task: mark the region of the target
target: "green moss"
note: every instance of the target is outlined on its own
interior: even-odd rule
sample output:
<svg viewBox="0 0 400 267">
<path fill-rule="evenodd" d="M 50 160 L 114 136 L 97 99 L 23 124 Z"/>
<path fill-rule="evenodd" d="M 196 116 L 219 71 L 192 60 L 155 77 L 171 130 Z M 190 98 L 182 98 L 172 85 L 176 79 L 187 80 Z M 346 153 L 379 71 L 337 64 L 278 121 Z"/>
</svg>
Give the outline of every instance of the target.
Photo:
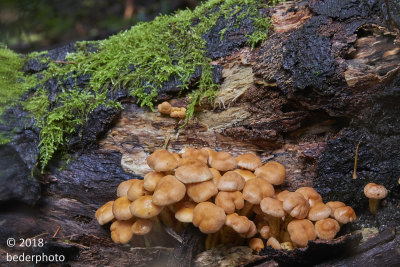
<svg viewBox="0 0 400 267">
<path fill-rule="evenodd" d="M 43 53 L 31 54 L 30 58 L 40 59 L 42 63 L 48 63 L 48 68 L 41 72 L 41 80 L 36 82 L 39 88 L 32 98 L 24 104 L 25 108 L 35 117 L 37 126 L 41 128 L 40 137 L 40 163 L 43 170 L 56 151 L 66 147 L 70 138 L 85 122 L 88 114 L 100 105 L 111 105 L 119 108 L 118 103 L 108 102 L 105 95 L 110 91 L 128 88 L 132 96 L 136 97 L 139 104 L 153 109 L 153 104 L 162 86 L 173 77 L 179 79 L 182 92 L 188 89 L 190 78 L 197 70 L 201 70 L 201 76 L 197 84 L 192 85 L 193 91 L 189 94 L 190 102 L 187 108 L 186 123 L 194 114 L 195 106 L 205 100 L 212 100 L 216 95 L 219 86 L 213 82 L 211 60 L 206 55 L 206 41 L 201 37 L 206 33 L 216 24 L 219 18 L 231 19 L 235 20 L 235 27 L 240 27 L 243 19 L 248 18 L 253 20 L 253 32 L 247 36 L 249 45 L 253 47 L 267 37 L 271 23 L 270 19 L 263 16 L 260 10 L 270 4 L 274 4 L 280 1 L 242 0 L 208 0 L 194 10 L 184 10 L 168 16 L 161 15 L 150 22 L 141 23 L 106 40 L 94 42 L 77 42 L 77 50 L 66 57 L 67 64 L 52 62 Z M 84 88 L 76 88 L 69 90 L 61 85 L 63 80 L 85 74 L 90 74 L 90 83 Z M 61 92 L 57 97 L 56 103 L 50 102 L 43 86 L 50 78 L 57 78 Z M 11 69 L 20 69 L 22 64 L 17 55 L 12 54 L 14 65 Z M 6 81 L 7 85 L 16 84 L 20 76 L 16 76 L 12 81 Z M 223 29 L 220 33 L 222 39 L 227 29 Z M 87 48 L 96 47 L 94 52 Z M 10 98 L 16 99 L 16 95 Z"/>
</svg>

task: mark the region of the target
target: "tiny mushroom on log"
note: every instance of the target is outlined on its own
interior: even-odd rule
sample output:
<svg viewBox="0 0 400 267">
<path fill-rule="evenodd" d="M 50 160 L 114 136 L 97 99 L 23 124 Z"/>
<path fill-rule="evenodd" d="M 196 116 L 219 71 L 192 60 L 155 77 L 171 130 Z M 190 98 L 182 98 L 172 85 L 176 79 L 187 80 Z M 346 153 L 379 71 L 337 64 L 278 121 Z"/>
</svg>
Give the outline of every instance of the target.
<svg viewBox="0 0 400 267">
<path fill-rule="evenodd" d="M 154 191 L 157 184 L 161 178 L 165 176 L 163 173 L 159 172 L 151 172 L 147 174 L 146 174 L 143 179 L 144 183 L 143 185 L 144 189 L 150 192 L 152 192 Z"/>
<path fill-rule="evenodd" d="M 258 168 L 262 166 L 262 162 L 260 158 L 259 157 L 255 155 L 250 153 L 245 153 L 247 154 L 243 154 L 235 158 L 237 165 L 239 168 L 248 170 L 253 171 Z"/>
<path fill-rule="evenodd" d="M 263 243 L 262 239 L 258 238 L 252 238 L 249 243 L 250 248 L 255 251 L 258 252 L 260 252 L 263 248 L 264 250 L 264 241 Z"/>
<path fill-rule="evenodd" d="M 166 115 L 170 115 L 172 109 L 171 104 L 165 101 L 163 102 L 162 103 L 158 105 L 158 111 L 162 114 Z"/>
<path fill-rule="evenodd" d="M 181 119 L 185 118 L 186 114 L 186 108 L 182 107 L 172 107 L 171 110 L 170 115 L 169 113 L 170 117 L 175 118 Z"/>
<path fill-rule="evenodd" d="M 210 202 L 202 202 L 197 205 L 194 209 L 193 214 L 193 225 L 199 228 L 201 232 L 208 234 L 216 233 L 225 223 L 226 215 L 223 209 Z"/>
<path fill-rule="evenodd" d="M 147 158 L 147 162 L 148 166 L 157 172 L 171 171 L 175 169 L 178 165 L 178 163 L 174 156 L 169 152 L 167 150 L 161 149 L 162 150 L 158 150 L 153 153 L 148 157 Z"/>
<path fill-rule="evenodd" d="M 112 239 L 114 243 L 121 244 L 125 244 L 129 242 L 132 238 L 133 237 L 133 233 L 131 229 L 133 223 L 134 222 L 130 220 L 124 221 L 118 221 L 120 220 L 113 222 L 110 227 L 111 235 L 111 239 Z"/>
<path fill-rule="evenodd" d="M 374 214 L 377 212 L 380 200 L 386 197 L 387 195 L 387 189 L 382 185 L 378 185 L 374 183 L 368 183 L 364 188 L 364 193 L 367 198 L 369 198 L 369 208 L 370 212 Z"/>
<path fill-rule="evenodd" d="M 331 218 L 327 218 L 318 221 L 315 223 L 315 227 L 316 233 L 318 238 L 322 239 L 327 240 L 333 239 L 340 229 L 340 227 L 339 223 L 335 220 Z"/>
<path fill-rule="evenodd" d="M 176 176 L 168 175 L 161 179 L 158 183 L 152 196 L 152 201 L 154 205 L 161 206 L 166 206 L 178 202 L 184 198 L 186 192 L 186 188 L 184 184 L 174 177 Z"/>
<path fill-rule="evenodd" d="M 125 196 L 121 197 L 120 197 L 114 201 L 112 209 L 114 216 L 117 220 L 128 220 L 132 218 L 133 216 L 131 212 L 130 211 L 130 207 L 131 201 Z"/>
<path fill-rule="evenodd" d="M 132 202 L 129 207 L 130 211 L 132 215 L 139 218 L 148 219 L 153 217 L 157 215 L 162 211 L 163 207 L 164 206 L 158 206 L 153 203 L 151 194 L 146 196 L 143 196 Z"/>
<path fill-rule="evenodd" d="M 96 219 L 100 225 L 103 225 L 111 221 L 115 218 L 112 210 L 114 201 L 109 201 L 101 207 L 96 211 L 95 216 Z"/>
<path fill-rule="evenodd" d="M 151 231 L 152 227 L 152 221 L 148 219 L 138 219 L 133 223 L 131 227 L 131 231 L 136 235 L 143 235 L 147 234 Z"/>
<path fill-rule="evenodd" d="M 289 223 L 287 227 L 290 237 L 294 244 L 300 247 L 306 247 L 309 240 L 315 240 L 316 238 L 316 234 L 314 226 L 312 222 L 306 219 L 295 219 Z"/>
<path fill-rule="evenodd" d="M 218 190 L 223 191 L 238 191 L 242 190 L 245 184 L 245 180 L 242 176 L 235 172 L 231 171 L 227 171 L 225 174 L 220 177 L 217 184 Z"/>
<path fill-rule="evenodd" d="M 244 206 L 244 200 L 241 192 L 240 191 L 228 192 L 220 191 L 215 198 L 215 204 L 220 207 L 223 208 L 226 214 L 230 214 L 235 212 L 235 210 L 239 210 L 243 208 Z"/>
<path fill-rule="evenodd" d="M 259 178 L 265 179 L 265 180 L 274 185 L 278 185 L 282 184 L 284 180 L 286 175 L 286 171 L 284 166 L 283 165 L 279 163 L 274 161 L 270 161 L 255 170 L 255 175 Z"/>
<path fill-rule="evenodd" d="M 198 203 L 206 201 L 217 194 L 218 190 L 216 186 L 213 182 L 212 180 L 202 182 L 198 183 L 187 184 L 187 194 L 193 201 Z"/>
<path fill-rule="evenodd" d="M 334 213 L 334 217 L 338 222 L 342 224 L 346 224 L 350 222 L 352 222 L 356 220 L 356 215 L 353 209 L 349 206 L 344 206 L 346 207 L 341 207 L 336 209 Z"/>
<path fill-rule="evenodd" d="M 259 178 L 255 178 L 247 181 L 243 189 L 243 198 L 247 201 L 253 204 L 259 204 L 263 198 L 273 196 L 275 191 L 273 187 L 270 183 L 263 179 Z"/>
<path fill-rule="evenodd" d="M 306 199 L 304 198 L 302 194 L 295 192 L 290 192 L 285 199 L 283 203 L 283 209 L 293 217 L 298 219 L 302 219 L 306 218 L 310 209 L 310 206 Z"/>
</svg>

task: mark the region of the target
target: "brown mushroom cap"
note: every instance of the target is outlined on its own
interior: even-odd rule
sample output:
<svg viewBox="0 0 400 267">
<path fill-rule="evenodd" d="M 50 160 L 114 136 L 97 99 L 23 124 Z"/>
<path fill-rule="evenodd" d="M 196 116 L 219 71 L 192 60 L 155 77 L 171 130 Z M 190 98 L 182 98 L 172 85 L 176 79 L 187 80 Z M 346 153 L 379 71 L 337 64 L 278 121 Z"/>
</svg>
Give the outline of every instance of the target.
<svg viewBox="0 0 400 267">
<path fill-rule="evenodd" d="M 325 204 L 331 208 L 331 217 L 333 217 L 333 215 L 336 209 L 340 207 L 344 207 L 346 206 L 345 203 L 338 201 L 330 201 Z"/>
<path fill-rule="evenodd" d="M 321 196 L 314 188 L 310 187 L 302 187 L 298 189 L 295 192 L 302 194 L 305 199 L 309 202 L 311 208 L 312 207 L 317 203 L 320 202 L 322 202 L 322 198 Z"/>
<path fill-rule="evenodd" d="M 237 173 L 232 171 L 228 171 L 223 175 L 219 178 L 217 185 L 218 190 L 223 191 L 238 191 L 242 190 L 245 184 L 245 180 L 242 176 Z"/>
<path fill-rule="evenodd" d="M 208 156 L 209 156 L 207 151 L 203 149 L 199 149 L 187 147 L 184 151 L 182 155 L 182 158 L 192 158 L 197 159 L 201 161 L 206 164 L 208 163 Z"/>
<path fill-rule="evenodd" d="M 275 198 L 283 202 L 286 198 L 288 195 L 288 193 L 292 193 L 291 192 L 287 190 L 283 190 L 285 191 L 282 191 L 278 193 L 275 194 Z"/>
<path fill-rule="evenodd" d="M 187 185 L 187 194 L 193 201 L 198 203 L 206 201 L 218 193 L 218 190 L 215 184 L 214 184 L 212 180 L 208 180 L 208 181 L 198 183 L 188 184 Z"/>
<path fill-rule="evenodd" d="M 199 228 L 201 232 L 208 234 L 214 233 L 218 231 L 225 223 L 226 217 L 225 213 L 223 209 L 210 202 L 204 202 L 197 204 L 193 212 L 193 225 Z"/>
<path fill-rule="evenodd" d="M 175 217 L 178 221 L 186 223 L 191 223 L 193 220 L 193 212 L 196 205 L 196 203 L 191 201 L 185 201 L 177 204 L 176 210 Z"/>
<path fill-rule="evenodd" d="M 272 197 L 267 197 L 263 199 L 262 200 L 260 203 L 261 210 L 266 214 L 271 215 L 271 216 L 280 218 L 285 216 L 285 211 L 283 208 L 283 202 L 279 200 L 271 198 Z"/>
<path fill-rule="evenodd" d="M 226 216 L 225 226 L 226 225 L 230 227 L 238 233 L 241 234 L 247 233 L 249 230 L 251 226 L 250 220 L 245 216 L 240 216 L 236 213 L 233 213 Z"/>
<path fill-rule="evenodd" d="M 263 243 L 262 239 L 258 238 L 252 238 L 249 243 L 249 245 L 251 249 L 256 251 L 259 252 L 263 249 L 264 249 L 264 241 Z"/>
<path fill-rule="evenodd" d="M 186 114 L 186 108 L 182 107 L 172 107 L 171 110 L 170 117 L 174 118 L 178 118 L 181 119 L 185 118 Z"/>
<path fill-rule="evenodd" d="M 125 196 L 119 198 L 114 201 L 112 209 L 114 216 L 117 220 L 128 220 L 132 218 L 133 216 L 130 211 L 129 207 L 131 203 L 131 201 Z"/>
<path fill-rule="evenodd" d="M 339 223 L 335 220 L 331 218 L 325 218 L 327 219 L 320 220 L 315 223 L 315 228 L 318 238 L 328 240 L 333 239 L 340 229 L 340 227 Z"/>
<path fill-rule="evenodd" d="M 146 174 L 143 179 L 144 183 L 143 185 L 144 189 L 150 192 L 152 192 L 154 191 L 157 184 L 162 177 L 164 177 L 164 174 L 160 172 L 151 172 L 147 174 Z"/>
<path fill-rule="evenodd" d="M 195 159 L 191 159 L 193 163 L 189 164 L 186 164 L 177 168 L 175 172 L 175 175 L 178 180 L 185 184 L 192 183 L 197 183 L 206 181 L 212 179 L 213 176 L 207 165 L 200 161 Z"/>
<path fill-rule="evenodd" d="M 174 177 L 176 176 L 168 175 L 160 179 L 157 185 L 153 194 L 152 199 L 153 203 L 158 206 L 164 206 L 172 204 L 178 202 L 184 198 L 186 192 L 186 188 L 184 184 Z"/>
<path fill-rule="evenodd" d="M 368 183 L 364 188 L 364 193 L 367 198 L 374 199 L 382 199 L 386 197 L 387 195 L 387 189 L 382 185 L 378 185 L 374 183 Z"/>
<path fill-rule="evenodd" d="M 245 180 L 246 181 L 247 181 L 251 179 L 256 178 L 255 174 L 250 171 L 246 170 L 238 169 L 234 169 L 236 170 L 232 170 L 242 176 Z"/>
<path fill-rule="evenodd" d="M 162 150 L 157 150 L 148 157 L 147 158 L 147 162 L 148 166 L 157 172 L 165 172 L 174 170 L 178 165 L 178 163 L 174 156 L 169 152 L 167 150 L 161 149 Z"/>
<path fill-rule="evenodd" d="M 280 244 L 278 240 L 276 238 L 272 237 L 270 237 L 267 241 L 266 245 L 269 246 L 270 246 L 276 250 L 280 250 L 282 249 Z"/>
<path fill-rule="evenodd" d="M 308 213 L 310 209 L 310 206 L 306 199 L 304 198 L 302 194 L 295 192 L 290 192 L 285 199 L 283 203 L 283 209 L 293 217 L 298 219 L 302 219 L 306 218 Z"/>
<path fill-rule="evenodd" d="M 226 214 L 230 214 L 235 212 L 235 210 L 239 210 L 243 208 L 244 206 L 244 200 L 241 192 L 240 191 L 228 192 L 220 191 L 215 198 L 215 204 L 220 207 L 223 208 Z"/>
<path fill-rule="evenodd" d="M 162 114 L 169 115 L 171 112 L 172 107 L 171 107 L 170 103 L 169 103 L 165 101 L 158 105 L 158 111 Z"/>
<path fill-rule="evenodd" d="M 129 179 L 131 180 L 127 180 L 120 183 L 117 189 L 117 195 L 118 197 L 127 196 L 127 192 L 132 184 L 136 182 L 138 180 L 136 179 Z"/>
<path fill-rule="evenodd" d="M 258 229 L 260 236 L 264 239 L 269 239 L 267 238 L 271 237 L 271 230 L 269 226 L 267 225 L 262 226 L 259 230 Z"/>
<path fill-rule="evenodd" d="M 294 243 L 301 247 L 306 247 L 308 243 L 309 240 L 315 240 L 316 238 L 316 234 L 314 226 L 312 222 L 306 219 L 295 219 L 289 223 L 287 227 L 290 237 L 290 238 L 293 242 Z"/>
<path fill-rule="evenodd" d="M 259 204 L 263 198 L 273 196 L 274 194 L 274 189 L 272 185 L 270 183 L 263 179 L 259 178 L 253 178 L 255 179 L 248 180 L 245 184 L 244 188 L 243 189 L 243 198 L 249 202 L 253 204 Z"/>
<path fill-rule="evenodd" d="M 284 180 L 286 175 L 286 171 L 284 166 L 283 165 L 279 163 L 274 161 L 270 161 L 265 164 L 261 167 L 257 168 L 255 171 L 255 175 L 259 178 L 261 178 L 265 180 L 274 185 L 278 185 L 282 184 Z"/>
<path fill-rule="evenodd" d="M 131 228 L 133 221 L 129 220 L 131 221 L 116 221 L 112 223 L 110 227 L 111 234 L 111 238 L 115 244 L 125 244 L 129 242 L 132 239 L 133 235 Z"/>
<path fill-rule="evenodd" d="M 220 177 L 221 177 L 221 175 L 219 171 L 213 168 L 209 168 L 210 172 L 211 172 L 213 177 L 212 179 L 215 185 L 217 185 L 218 182 Z"/>
<path fill-rule="evenodd" d="M 114 201 L 109 201 L 101 207 L 96 211 L 95 216 L 96 219 L 100 225 L 103 225 L 113 220 L 114 219 L 114 215 L 112 211 L 112 209 Z"/>
<path fill-rule="evenodd" d="M 343 224 L 348 224 L 346 223 L 352 222 L 356 219 L 356 215 L 353 209 L 349 206 L 344 206 L 346 207 L 342 207 L 335 209 L 334 216 L 335 219 L 339 222 Z"/>
<path fill-rule="evenodd" d="M 328 218 L 331 214 L 331 208 L 323 203 L 324 202 L 318 202 L 320 203 L 316 203 L 309 211 L 308 215 L 308 219 L 312 221 L 319 221 Z"/>
<path fill-rule="evenodd" d="M 138 219 L 133 223 L 131 227 L 131 231 L 136 235 L 144 235 L 150 232 L 152 228 L 152 221 L 148 219 Z"/>
<path fill-rule="evenodd" d="M 227 152 L 217 152 L 213 150 L 208 148 L 207 150 L 209 154 L 208 162 L 211 167 L 216 169 L 220 171 L 227 171 L 235 169 L 237 165 L 237 163 L 235 159 L 232 155 Z"/>
<path fill-rule="evenodd" d="M 258 168 L 262 166 L 262 162 L 260 158 L 259 157 L 255 155 L 250 153 L 245 153 L 247 154 L 243 154 L 235 158 L 236 161 L 239 168 L 253 171 Z"/>
<path fill-rule="evenodd" d="M 139 218 L 148 219 L 153 217 L 157 215 L 162 211 L 163 207 L 164 206 L 158 206 L 154 204 L 153 205 L 152 196 L 148 195 L 144 196 L 143 196 L 132 202 L 129 208 L 132 215 Z"/>
<path fill-rule="evenodd" d="M 127 196 L 130 201 L 134 201 L 135 200 L 141 196 L 145 195 L 146 192 L 144 188 L 144 181 L 142 180 L 136 180 L 136 181 L 132 183 L 128 191 L 127 192 Z"/>
<path fill-rule="evenodd" d="M 240 234 L 241 237 L 246 238 L 251 238 L 257 234 L 257 229 L 254 222 L 250 220 L 249 219 L 250 225 L 250 226 L 249 230 L 245 233 Z"/>
</svg>

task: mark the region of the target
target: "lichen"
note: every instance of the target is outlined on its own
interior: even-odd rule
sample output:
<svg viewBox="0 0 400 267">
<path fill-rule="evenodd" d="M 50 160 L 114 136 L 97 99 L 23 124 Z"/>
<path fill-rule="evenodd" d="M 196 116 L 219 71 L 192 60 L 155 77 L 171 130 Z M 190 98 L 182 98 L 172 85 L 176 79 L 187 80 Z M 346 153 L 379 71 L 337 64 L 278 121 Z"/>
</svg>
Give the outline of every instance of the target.
<svg viewBox="0 0 400 267">
<path fill-rule="evenodd" d="M 249 46 L 253 47 L 267 37 L 271 23 L 270 18 L 264 16 L 260 9 L 282 1 L 278 0 L 267 1 L 255 0 L 208 0 L 193 10 L 183 10 L 171 15 L 160 15 L 150 22 L 140 23 L 127 30 L 102 41 L 76 43 L 76 52 L 66 55 L 66 61 L 61 64 L 50 60 L 44 53 L 30 55 L 30 58 L 36 57 L 49 66 L 40 73 L 40 80 L 33 75 L 25 76 L 35 81 L 38 89 L 32 97 L 24 103 L 24 108 L 31 113 L 40 129 L 40 163 L 43 170 L 56 151 L 66 147 L 69 139 L 84 122 L 89 112 L 102 105 L 121 106 L 107 100 L 107 93 L 111 90 L 129 89 L 130 94 L 135 97 L 140 105 L 153 109 L 153 105 L 162 86 L 172 78 L 177 78 L 180 82 L 181 91 L 188 90 L 190 85 L 193 90 L 189 94 L 190 102 L 187 108 L 185 123 L 194 115 L 194 106 L 205 100 L 213 100 L 219 87 L 213 81 L 211 59 L 206 56 L 206 42 L 203 37 L 217 22 L 219 18 L 229 19 L 235 17 L 236 27 L 240 27 L 242 19 L 253 19 L 253 31 L 247 35 Z M 89 74 L 90 82 L 82 88 L 67 89 L 63 87 L 63 80 Z M 7 98 L 16 100 L 31 84 L 26 82 L 16 83 L 21 76 L 21 72 L 17 72 L 4 88 L 9 88 L 17 83 L 21 90 Z M 55 103 L 51 101 L 45 87 L 46 81 L 57 78 L 60 90 Z M 15 54 L 11 54 L 15 66 L 6 67 L 12 70 L 23 68 L 23 61 Z M 201 70 L 201 76 L 196 84 L 190 84 L 191 78 L 197 70 Z M 219 32 L 222 39 L 226 29 Z"/>
</svg>

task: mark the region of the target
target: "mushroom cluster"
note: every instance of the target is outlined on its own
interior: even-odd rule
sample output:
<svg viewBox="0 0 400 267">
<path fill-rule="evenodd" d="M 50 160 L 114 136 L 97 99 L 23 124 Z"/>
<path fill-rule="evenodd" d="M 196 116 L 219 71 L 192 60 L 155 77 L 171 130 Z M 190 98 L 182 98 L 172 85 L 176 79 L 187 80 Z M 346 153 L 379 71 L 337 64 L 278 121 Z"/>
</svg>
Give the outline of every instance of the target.
<svg viewBox="0 0 400 267">
<path fill-rule="evenodd" d="M 312 187 L 301 187 L 294 192 L 276 190 L 273 186 L 279 186 L 284 182 L 286 171 L 283 165 L 272 160 L 264 164 L 258 156 L 249 153 L 234 157 L 226 152 L 218 152 L 208 148 L 185 148 L 183 153 L 171 153 L 166 150 L 157 150 L 147 158 L 147 163 L 153 171 L 145 175 L 143 180 L 133 179 L 122 182 L 117 189 L 117 199 L 107 203 L 98 209 L 95 215 L 100 226 L 113 221 L 110 228 L 112 240 L 116 243 L 128 243 L 134 235 L 144 235 L 151 231 L 153 223 L 159 221 L 174 229 L 180 225 L 190 223 L 199 228 L 201 232 L 208 234 L 206 241 L 206 250 L 222 243 L 234 243 L 240 240 L 250 239 L 249 244 L 252 249 L 259 251 L 264 247 L 264 243 L 276 249 L 290 249 L 307 246 L 308 240 L 323 239 L 333 239 L 340 229 L 341 225 L 355 220 L 356 216 L 352 208 L 339 201 L 323 203 L 321 196 Z"/>
<path fill-rule="evenodd" d="M 186 108 L 182 107 L 172 107 L 171 104 L 165 101 L 158 105 L 158 110 L 161 114 L 168 115 L 173 118 L 183 119 L 186 115 Z"/>
</svg>

